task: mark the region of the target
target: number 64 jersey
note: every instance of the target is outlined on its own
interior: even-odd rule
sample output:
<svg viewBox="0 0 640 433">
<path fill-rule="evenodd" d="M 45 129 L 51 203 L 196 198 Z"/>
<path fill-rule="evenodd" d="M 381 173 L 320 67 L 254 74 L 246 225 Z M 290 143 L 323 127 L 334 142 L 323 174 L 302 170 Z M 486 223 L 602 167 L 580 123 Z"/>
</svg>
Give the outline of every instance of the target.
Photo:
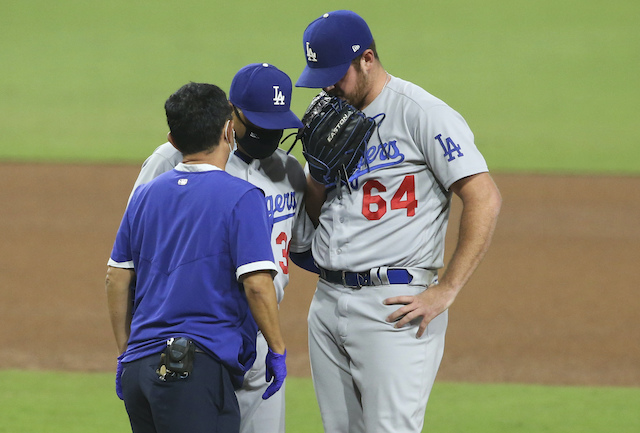
<svg viewBox="0 0 640 433">
<path fill-rule="evenodd" d="M 379 126 L 370 139 L 365 156 L 350 179 L 351 193 L 344 185 L 340 191 L 330 191 L 323 207 L 313 243 L 313 255 L 318 266 L 327 269 L 360 272 L 380 266 L 437 269 L 443 267 L 445 235 L 450 208 L 451 194 L 449 188 L 455 181 L 474 174 L 488 171 L 485 160 L 475 145 L 473 135 L 463 117 L 442 101 L 414 84 L 392 76 L 390 81 L 377 97 L 364 111 L 368 117 L 378 116 Z"/>
</svg>

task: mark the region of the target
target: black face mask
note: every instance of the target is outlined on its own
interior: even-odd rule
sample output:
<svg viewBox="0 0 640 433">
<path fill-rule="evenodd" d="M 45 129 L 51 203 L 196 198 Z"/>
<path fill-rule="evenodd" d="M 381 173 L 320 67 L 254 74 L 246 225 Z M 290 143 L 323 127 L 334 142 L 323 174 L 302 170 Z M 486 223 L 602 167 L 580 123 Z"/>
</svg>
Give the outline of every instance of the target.
<svg viewBox="0 0 640 433">
<path fill-rule="evenodd" d="M 254 159 L 263 159 L 273 154 L 278 147 L 281 138 L 283 134 L 283 130 L 269 130 L 255 127 L 244 122 L 241 117 L 236 108 L 234 107 L 237 117 L 245 127 L 245 135 L 241 138 L 236 136 L 236 140 L 244 152 Z"/>
</svg>

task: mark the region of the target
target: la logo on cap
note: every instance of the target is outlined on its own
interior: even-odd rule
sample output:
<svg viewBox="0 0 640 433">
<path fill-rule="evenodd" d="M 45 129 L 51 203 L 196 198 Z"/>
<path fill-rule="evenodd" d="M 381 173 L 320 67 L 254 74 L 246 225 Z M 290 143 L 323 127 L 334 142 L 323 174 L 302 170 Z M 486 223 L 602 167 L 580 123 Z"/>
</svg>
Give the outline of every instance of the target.
<svg viewBox="0 0 640 433">
<path fill-rule="evenodd" d="M 317 62 L 317 54 L 314 52 L 312 50 L 310 46 L 309 42 L 306 42 L 306 46 L 307 56 L 308 61 Z"/>
<path fill-rule="evenodd" d="M 274 92 L 275 92 L 273 100 L 274 101 L 274 105 L 285 105 L 285 96 L 283 92 L 279 90 L 279 86 L 273 86 Z"/>
</svg>

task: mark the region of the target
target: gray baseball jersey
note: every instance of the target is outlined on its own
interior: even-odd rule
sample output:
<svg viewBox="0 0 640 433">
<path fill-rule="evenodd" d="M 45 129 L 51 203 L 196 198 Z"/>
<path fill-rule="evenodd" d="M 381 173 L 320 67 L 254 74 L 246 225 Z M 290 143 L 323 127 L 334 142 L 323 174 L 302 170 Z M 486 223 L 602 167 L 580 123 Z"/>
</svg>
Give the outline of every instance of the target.
<svg viewBox="0 0 640 433">
<path fill-rule="evenodd" d="M 285 288 L 289 280 L 289 251 L 300 253 L 309 250 L 313 233 L 313 227 L 304 210 L 303 201 L 306 181 L 304 172 L 298 161 L 279 148 L 271 157 L 260 160 L 243 159 L 241 154 L 231 153 L 225 169 L 228 173 L 252 183 L 263 190 L 272 224 L 272 244 L 274 259 L 278 271 L 274 281 L 278 302 L 282 300 Z M 263 336 L 259 333 L 257 341 L 257 358 L 251 370 L 246 373 L 242 388 L 236 391 L 241 413 L 241 433 L 256 433 L 265 431 L 284 433 L 284 384 L 282 389 L 267 400 L 261 398 L 268 384 L 265 380 L 265 359 L 268 348 Z M 145 161 L 133 189 L 174 168 L 182 159 L 182 154 L 167 142 L 158 147 Z"/>
<path fill-rule="evenodd" d="M 297 160 L 281 149 L 277 149 L 273 155 L 264 159 L 247 162 L 237 155 L 232 153 L 227 163 L 226 171 L 233 175 L 261 188 L 265 194 L 268 211 L 273 223 L 272 236 L 272 244 L 275 263 L 278 268 L 278 273 L 274 279 L 274 283 L 277 293 L 278 303 L 283 299 L 284 289 L 289 280 L 289 251 L 299 253 L 309 250 L 313 233 L 313 227 L 304 210 L 303 200 L 306 181 L 303 169 Z"/>
<path fill-rule="evenodd" d="M 456 180 L 488 170 L 484 159 L 475 145 L 473 135 L 464 119 L 455 111 L 443 102 L 412 83 L 392 77 L 384 90 L 364 111 L 369 117 L 384 114 L 384 118 L 368 144 L 365 161 L 360 164 L 353 177 L 351 194 L 330 192 L 323 207 L 313 246 L 313 255 L 318 265 L 326 269 L 355 271 L 359 272 L 382 266 L 435 269 L 443 267 L 445 233 L 449 214 L 451 194 L 448 189 Z"/>
</svg>

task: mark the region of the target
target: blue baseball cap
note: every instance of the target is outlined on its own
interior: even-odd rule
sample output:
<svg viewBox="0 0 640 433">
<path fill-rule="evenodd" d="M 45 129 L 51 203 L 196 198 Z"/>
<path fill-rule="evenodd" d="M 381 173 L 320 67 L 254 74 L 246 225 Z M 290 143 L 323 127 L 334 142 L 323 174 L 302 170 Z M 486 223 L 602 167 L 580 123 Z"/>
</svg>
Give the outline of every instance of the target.
<svg viewBox="0 0 640 433">
<path fill-rule="evenodd" d="M 307 65 L 300 76 L 296 83 L 296 87 L 323 88 L 333 85 L 342 79 L 346 73 L 352 61 L 370 47 L 373 40 L 371 32 L 366 22 L 356 13 L 346 10 L 339 10 L 326 13 L 312 22 L 306 29 L 303 36 L 303 44 L 305 55 L 307 59 Z"/>
<path fill-rule="evenodd" d="M 232 81 L 229 93 L 229 99 L 233 105 L 241 109 L 246 118 L 253 124 L 261 128 L 274 130 L 292 128 L 300 128 L 304 125 L 300 120 L 290 109 L 292 90 L 292 83 L 289 76 L 274 66 L 267 63 L 254 63 L 243 67 L 237 72 Z"/>
</svg>

